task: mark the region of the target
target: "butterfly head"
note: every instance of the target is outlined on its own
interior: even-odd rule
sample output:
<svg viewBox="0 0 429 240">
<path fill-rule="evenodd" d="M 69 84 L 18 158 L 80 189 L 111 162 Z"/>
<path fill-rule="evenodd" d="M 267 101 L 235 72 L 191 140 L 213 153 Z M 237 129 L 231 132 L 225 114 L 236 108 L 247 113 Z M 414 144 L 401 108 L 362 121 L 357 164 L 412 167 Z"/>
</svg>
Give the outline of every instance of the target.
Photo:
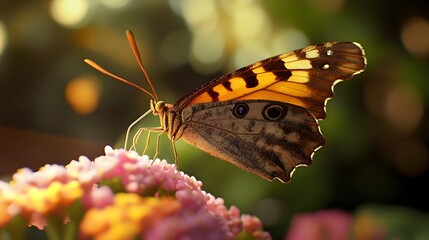
<svg viewBox="0 0 429 240">
<path fill-rule="evenodd" d="M 150 107 L 154 115 L 158 115 L 161 114 L 166 111 L 166 103 L 163 101 L 157 101 L 151 100 L 150 103 Z"/>
</svg>

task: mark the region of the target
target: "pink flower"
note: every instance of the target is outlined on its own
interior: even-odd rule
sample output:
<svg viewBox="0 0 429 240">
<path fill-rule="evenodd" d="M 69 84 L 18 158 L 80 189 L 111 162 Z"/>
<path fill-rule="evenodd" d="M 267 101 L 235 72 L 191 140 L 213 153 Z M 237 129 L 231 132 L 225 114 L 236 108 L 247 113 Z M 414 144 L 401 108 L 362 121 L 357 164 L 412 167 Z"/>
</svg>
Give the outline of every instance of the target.
<svg viewBox="0 0 429 240">
<path fill-rule="evenodd" d="M 123 150 L 115 150 L 106 146 L 105 154 L 92 161 L 85 157 L 70 162 L 67 166 L 47 165 L 35 172 L 28 169 L 21 169 L 14 175 L 11 183 L 0 182 L 0 231 L 6 229 L 14 217 L 21 217 L 26 222 L 22 225 L 33 225 L 41 229 L 52 224 L 49 234 L 67 233 L 74 234 L 71 238 L 92 239 L 133 239 L 137 238 L 154 239 L 234 239 L 244 235 L 249 235 L 256 239 L 270 239 L 269 233 L 263 231 L 261 222 L 258 218 L 246 215 L 241 216 L 240 211 L 234 206 L 227 208 L 223 200 L 203 191 L 201 182 L 179 171 L 165 160 L 151 160 L 146 156 L 140 156 L 135 152 Z M 63 236 L 55 235 L 51 238 L 62 238 Z M 75 224 L 66 224 L 71 221 Z"/>
<path fill-rule="evenodd" d="M 247 233 L 252 233 L 253 237 L 256 239 L 262 239 L 266 240 L 271 239 L 271 237 L 269 233 L 263 231 L 262 228 L 262 223 L 259 218 L 249 215 L 243 215 L 242 218 L 244 228 Z"/>
<path fill-rule="evenodd" d="M 162 239 L 166 240 L 183 239 L 202 239 L 213 240 L 222 239 L 226 240 L 231 239 L 235 239 L 235 235 L 230 232 L 227 222 L 220 216 L 215 215 L 207 211 L 202 210 L 194 212 L 181 211 L 181 213 L 161 220 L 148 231 L 144 234 L 143 239 L 154 240 Z"/>
<path fill-rule="evenodd" d="M 86 195 L 83 200 L 84 200 L 84 205 L 87 209 L 94 208 L 101 209 L 105 207 L 113 204 L 114 200 L 114 194 L 110 188 L 106 186 L 102 186 L 98 188 L 95 188 Z"/>
<path fill-rule="evenodd" d="M 352 220 L 352 216 L 348 213 L 336 210 L 326 210 L 324 211 L 320 211 L 315 213 L 303 214 L 298 215 L 293 218 L 290 229 L 285 238 L 285 240 L 321 240 L 325 239 L 336 240 L 341 240 L 348 239 L 351 227 Z"/>
</svg>

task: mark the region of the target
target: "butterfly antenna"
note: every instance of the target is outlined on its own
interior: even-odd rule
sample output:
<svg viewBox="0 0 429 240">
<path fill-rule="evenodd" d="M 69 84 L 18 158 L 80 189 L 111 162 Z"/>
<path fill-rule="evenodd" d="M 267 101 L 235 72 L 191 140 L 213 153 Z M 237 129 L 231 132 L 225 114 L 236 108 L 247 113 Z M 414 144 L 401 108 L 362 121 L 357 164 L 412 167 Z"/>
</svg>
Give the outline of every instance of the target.
<svg viewBox="0 0 429 240">
<path fill-rule="evenodd" d="M 158 102 L 158 97 L 156 92 L 154 88 L 147 72 L 142 62 L 140 53 L 139 52 L 133 33 L 129 30 L 127 30 L 126 33 L 127 38 L 137 61 L 140 68 L 144 74 L 147 81 L 153 93 L 154 98 L 154 102 Z"/>
<path fill-rule="evenodd" d="M 153 99 L 157 99 L 157 97 L 153 95 L 153 94 L 142 87 L 134 83 L 120 77 L 111 73 L 105 69 L 103 68 L 93 61 L 89 59 L 84 59 L 84 62 L 104 74 L 122 82 L 133 87 L 138 89 L 143 92 L 147 94 Z"/>
</svg>

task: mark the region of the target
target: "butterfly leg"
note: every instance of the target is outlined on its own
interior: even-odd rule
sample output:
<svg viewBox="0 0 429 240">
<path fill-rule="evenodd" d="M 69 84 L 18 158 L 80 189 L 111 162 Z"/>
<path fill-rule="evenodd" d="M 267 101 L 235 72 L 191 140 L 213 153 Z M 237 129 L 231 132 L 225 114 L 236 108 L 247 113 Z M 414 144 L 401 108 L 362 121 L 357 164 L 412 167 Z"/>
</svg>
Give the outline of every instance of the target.
<svg viewBox="0 0 429 240">
<path fill-rule="evenodd" d="M 148 135 L 146 141 L 146 145 L 143 151 L 143 154 L 145 154 L 149 146 L 150 140 L 150 136 L 152 132 L 156 132 L 159 133 L 157 137 L 157 142 L 155 154 L 153 158 L 154 159 L 155 159 L 159 152 L 160 138 L 161 134 L 162 134 L 166 131 L 161 127 L 153 127 L 149 128 L 140 128 L 136 134 L 133 139 L 133 146 L 135 146 L 138 144 L 138 140 L 140 136 L 143 131 L 147 131 L 148 133 Z"/>
<path fill-rule="evenodd" d="M 145 154 L 149 146 L 150 140 L 151 131 L 147 131 L 148 133 L 146 141 L 146 143 L 145 147 L 143 151 L 143 156 Z"/>
<path fill-rule="evenodd" d="M 159 150 L 160 142 L 160 138 L 162 134 L 166 132 L 164 129 L 160 128 L 158 128 L 162 131 L 157 131 L 160 133 L 157 136 L 157 141 L 155 154 L 153 158 L 154 159 L 155 159 L 157 155 L 158 155 L 160 151 Z"/>
<path fill-rule="evenodd" d="M 148 132 L 148 134 L 146 140 L 146 144 L 143 151 L 142 155 L 144 155 L 149 147 L 151 134 L 153 132 L 158 132 L 159 134 L 157 138 L 157 142 L 156 153 L 154 157 L 154 159 L 157 155 L 159 151 L 159 139 L 161 134 L 165 132 L 165 130 L 160 127 L 153 127 L 151 128 L 139 128 L 137 132 L 135 134 L 133 138 L 133 143 L 129 150 L 132 150 L 137 151 L 137 148 L 138 142 L 142 133 L 144 132 Z"/>
<path fill-rule="evenodd" d="M 130 146 L 130 150 L 132 150 L 137 151 L 137 147 L 138 141 L 140 137 L 141 133 L 145 130 L 143 128 L 139 128 L 135 135 L 133 137 L 133 143 L 131 147 Z"/>
<path fill-rule="evenodd" d="M 137 151 L 138 140 L 140 139 L 140 135 L 146 130 L 143 128 L 139 128 L 135 135 L 134 134 L 133 140 L 133 144 L 130 149 L 131 150 Z M 148 133 L 146 140 L 146 144 L 144 150 L 143 149 L 142 155 L 144 155 L 145 154 L 148 147 L 149 146 L 150 138 L 151 131 L 147 131 Z"/>
<path fill-rule="evenodd" d="M 175 159 L 175 163 L 177 170 L 179 170 L 179 166 L 178 157 L 177 150 L 175 145 L 175 141 L 174 136 L 171 140 L 172 145 L 173 149 L 173 151 Z"/>
</svg>

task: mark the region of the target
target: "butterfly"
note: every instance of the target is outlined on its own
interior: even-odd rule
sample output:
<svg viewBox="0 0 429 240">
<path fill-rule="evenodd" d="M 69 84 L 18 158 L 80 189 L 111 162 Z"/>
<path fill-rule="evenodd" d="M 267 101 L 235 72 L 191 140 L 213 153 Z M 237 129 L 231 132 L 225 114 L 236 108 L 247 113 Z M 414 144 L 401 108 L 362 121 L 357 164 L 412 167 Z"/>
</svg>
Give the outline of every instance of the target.
<svg viewBox="0 0 429 240">
<path fill-rule="evenodd" d="M 334 96 L 333 87 L 337 82 L 348 79 L 365 70 L 366 60 L 363 48 L 357 42 L 328 42 L 303 48 L 266 59 L 244 67 L 208 82 L 184 95 L 172 105 L 159 100 L 145 70 L 132 33 L 127 31 L 127 36 L 136 58 L 150 85 L 152 92 L 108 72 L 89 59 L 85 59 L 85 62 L 102 72 L 137 88 L 151 96 L 150 109 L 139 120 L 150 113 L 159 116 L 161 127 L 140 129 L 152 132 L 166 133 L 172 142 L 177 165 L 177 153 L 174 143 L 180 138 L 213 156 L 231 163 L 247 171 L 270 181 L 276 178 L 283 182 L 289 181 L 296 167 L 311 164 L 313 153 L 325 143 L 318 121 L 326 117 L 325 107 L 328 99 Z"/>
</svg>

